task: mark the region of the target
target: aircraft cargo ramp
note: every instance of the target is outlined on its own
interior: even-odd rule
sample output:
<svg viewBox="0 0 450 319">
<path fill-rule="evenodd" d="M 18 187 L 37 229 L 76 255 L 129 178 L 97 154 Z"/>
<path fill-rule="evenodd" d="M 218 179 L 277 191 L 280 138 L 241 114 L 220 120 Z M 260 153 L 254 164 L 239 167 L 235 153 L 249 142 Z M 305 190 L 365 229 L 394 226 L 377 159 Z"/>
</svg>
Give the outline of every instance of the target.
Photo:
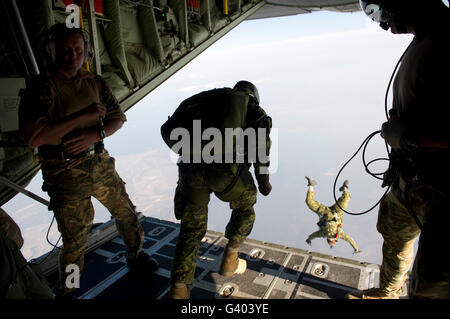
<svg viewBox="0 0 450 319">
<path fill-rule="evenodd" d="M 247 269 L 244 274 L 226 278 L 217 273 L 227 240 L 223 233 L 208 231 L 201 244 L 195 276 L 195 282 L 191 291 L 191 299 L 342 299 L 347 292 L 375 287 L 379 284 L 379 266 L 371 264 L 250 239 L 245 241 L 240 250 L 240 257 L 247 260 Z M 158 260 L 160 267 L 156 272 L 147 276 L 130 271 L 125 260 L 125 246 L 117 231 L 113 220 L 94 228 L 91 234 L 85 257 L 85 265 L 76 297 L 80 299 L 130 299 L 138 298 L 167 299 L 170 286 L 170 273 L 180 224 L 140 215 L 145 234 L 144 250 Z M 58 278 L 57 263 L 58 251 L 55 250 L 33 261 L 39 264 L 52 286 Z"/>
</svg>

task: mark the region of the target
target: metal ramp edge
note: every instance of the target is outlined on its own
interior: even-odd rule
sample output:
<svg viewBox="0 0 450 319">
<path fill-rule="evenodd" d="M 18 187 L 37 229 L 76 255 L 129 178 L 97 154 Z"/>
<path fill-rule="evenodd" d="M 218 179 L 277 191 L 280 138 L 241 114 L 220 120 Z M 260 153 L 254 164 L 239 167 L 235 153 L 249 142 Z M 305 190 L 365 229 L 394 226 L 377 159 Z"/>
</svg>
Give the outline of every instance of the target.
<svg viewBox="0 0 450 319">
<path fill-rule="evenodd" d="M 379 265 L 329 255 L 252 239 L 248 239 L 241 245 L 240 257 L 247 260 L 247 269 L 244 274 L 226 278 L 218 274 L 222 254 L 227 241 L 223 233 L 208 230 L 201 244 L 194 282 L 191 292 L 191 299 L 342 299 L 348 292 L 376 287 L 379 282 Z M 145 234 L 143 249 L 159 261 L 160 267 L 155 273 L 147 276 L 135 275 L 126 265 L 124 244 L 118 233 L 112 220 L 94 229 L 91 235 L 85 257 L 85 265 L 76 297 L 80 299 L 97 299 L 138 298 L 167 299 L 170 286 L 170 272 L 180 225 L 181 224 L 140 215 Z M 57 251 L 53 251 L 49 256 L 45 255 L 34 261 L 38 263 L 45 259 L 41 266 L 50 283 L 54 284 L 58 278 L 57 265 Z"/>
</svg>

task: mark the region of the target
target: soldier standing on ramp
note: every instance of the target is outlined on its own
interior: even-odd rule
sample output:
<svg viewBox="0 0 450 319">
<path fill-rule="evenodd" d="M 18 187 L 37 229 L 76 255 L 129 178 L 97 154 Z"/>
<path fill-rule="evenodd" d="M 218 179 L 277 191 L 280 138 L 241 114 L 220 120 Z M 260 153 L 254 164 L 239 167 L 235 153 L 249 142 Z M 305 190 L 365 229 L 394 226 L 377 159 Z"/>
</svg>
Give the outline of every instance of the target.
<svg viewBox="0 0 450 319">
<path fill-rule="evenodd" d="M 91 201 L 91 196 L 97 198 L 109 211 L 115 219 L 117 228 L 125 243 L 127 252 L 127 264 L 134 269 L 142 269 L 155 270 L 158 266 L 157 262 L 142 250 L 144 233 L 135 211 L 134 206 L 126 192 L 124 183 L 115 169 L 115 161 L 104 148 L 103 139 L 113 134 L 121 128 L 126 119 L 116 99 L 102 78 L 86 70 L 83 65 L 88 59 L 89 46 L 82 30 L 75 28 L 67 28 L 65 23 L 52 25 L 49 46 L 50 68 L 31 81 L 19 107 L 21 132 L 23 138 L 30 147 L 38 147 L 39 154 L 42 158 L 43 189 L 48 192 L 50 199 L 49 209 L 53 210 L 63 242 L 59 263 L 60 281 L 55 290 L 56 298 L 72 298 L 76 288 L 66 286 L 67 273 L 65 268 L 69 265 L 76 265 L 81 273 L 84 262 L 84 252 L 94 217 L 94 211 Z"/>
<path fill-rule="evenodd" d="M 394 34 L 410 34 L 415 35 L 403 56 L 393 82 L 393 93 L 392 108 L 388 111 L 385 104 L 388 121 L 381 125 L 382 136 L 391 149 L 389 170 L 384 177 L 384 186 L 392 186 L 380 203 L 376 228 L 383 238 L 382 252 L 383 256 L 380 272 L 380 287 L 346 294 L 349 299 L 397 299 L 404 293 L 403 288 L 408 277 L 408 273 L 412 267 L 408 292 L 410 298 L 449 299 L 449 264 L 447 243 L 448 239 L 450 185 L 450 143 L 448 122 L 450 65 L 448 57 L 450 53 L 449 40 L 449 7 L 440 0 L 399 0 L 395 1 L 379 0 L 360 0 L 362 10 L 385 30 L 389 30 Z M 414 244 L 419 237 L 417 253 L 414 253 Z"/>
</svg>

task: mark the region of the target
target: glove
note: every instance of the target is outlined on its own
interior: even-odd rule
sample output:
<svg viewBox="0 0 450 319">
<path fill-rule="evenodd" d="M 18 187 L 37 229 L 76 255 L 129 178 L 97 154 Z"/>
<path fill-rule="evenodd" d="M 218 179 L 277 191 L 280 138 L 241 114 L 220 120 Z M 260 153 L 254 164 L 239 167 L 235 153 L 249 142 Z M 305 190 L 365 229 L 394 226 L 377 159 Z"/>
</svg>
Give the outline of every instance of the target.
<svg viewBox="0 0 450 319">
<path fill-rule="evenodd" d="M 272 187 L 269 181 L 269 175 L 263 175 L 257 174 L 256 177 L 258 184 L 258 189 L 261 194 L 265 196 L 266 196 L 271 192 L 272 188 Z"/>
</svg>

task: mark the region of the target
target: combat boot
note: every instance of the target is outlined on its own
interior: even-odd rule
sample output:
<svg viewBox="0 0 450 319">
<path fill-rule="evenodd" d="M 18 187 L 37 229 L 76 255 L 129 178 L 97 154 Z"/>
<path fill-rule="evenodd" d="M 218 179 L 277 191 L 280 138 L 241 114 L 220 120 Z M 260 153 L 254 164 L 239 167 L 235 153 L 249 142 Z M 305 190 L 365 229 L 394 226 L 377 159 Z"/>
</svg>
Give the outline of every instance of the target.
<svg viewBox="0 0 450 319">
<path fill-rule="evenodd" d="M 343 184 L 339 189 L 339 191 L 343 192 L 344 191 L 347 189 L 348 189 L 349 181 L 347 180 L 345 180 Z"/>
<path fill-rule="evenodd" d="M 241 274 L 245 272 L 247 265 L 245 259 L 238 258 L 239 244 L 237 243 L 229 243 L 226 248 L 222 257 L 222 260 L 219 272 L 219 274 L 226 277 L 230 277 L 236 274 Z"/>
<path fill-rule="evenodd" d="M 175 283 L 173 284 L 172 284 L 169 296 L 170 299 L 189 299 L 190 295 L 190 291 L 187 285 L 183 283 Z"/>
<path fill-rule="evenodd" d="M 53 290 L 54 298 L 57 300 L 70 300 L 75 299 L 75 289 L 66 288 L 68 287 L 65 285 L 61 285 L 61 281 L 59 279 L 57 283 Z"/>
<path fill-rule="evenodd" d="M 316 181 L 307 176 L 304 177 L 307 179 L 308 183 L 307 187 L 308 186 L 314 186 L 318 183 Z"/>
<path fill-rule="evenodd" d="M 127 265 L 133 270 L 139 271 L 141 272 L 145 271 L 146 272 L 155 272 L 159 267 L 157 260 L 147 254 L 143 251 L 140 251 L 138 255 L 135 258 L 129 257 L 126 259 Z"/>
<path fill-rule="evenodd" d="M 385 290 L 378 288 L 372 288 L 367 290 L 362 291 L 358 291 L 346 294 L 346 299 L 398 299 L 401 294 L 401 288 L 400 291 L 390 292 L 386 292 Z"/>
</svg>

